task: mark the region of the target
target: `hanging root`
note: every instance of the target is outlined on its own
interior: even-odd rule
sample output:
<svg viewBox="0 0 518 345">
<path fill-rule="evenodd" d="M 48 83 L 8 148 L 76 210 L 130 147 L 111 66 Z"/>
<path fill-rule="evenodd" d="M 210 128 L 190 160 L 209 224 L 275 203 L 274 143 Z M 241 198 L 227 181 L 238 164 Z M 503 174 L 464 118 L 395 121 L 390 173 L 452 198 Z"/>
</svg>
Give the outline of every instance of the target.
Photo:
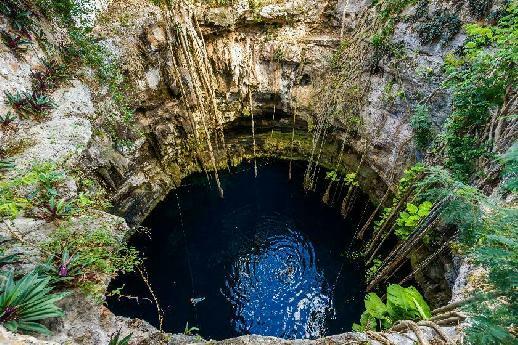
<svg viewBox="0 0 518 345">
<path fill-rule="evenodd" d="M 385 345 L 394 345 L 394 343 L 389 340 L 384 334 L 377 332 L 367 331 L 366 333 L 368 337 L 373 339 Z"/>
<path fill-rule="evenodd" d="M 422 331 L 419 327 L 418 324 L 413 321 L 407 320 L 405 320 L 400 322 L 397 326 L 400 325 L 405 328 L 408 328 L 412 330 L 416 336 L 419 344 L 422 345 L 430 345 L 430 344 L 426 339 Z"/>
<path fill-rule="evenodd" d="M 448 336 L 441 328 L 439 324 L 433 321 L 429 320 L 423 320 L 416 323 L 414 321 L 406 320 L 398 323 L 391 328 L 390 331 L 398 332 L 402 332 L 408 329 L 412 330 L 416 335 L 420 344 L 429 344 L 426 340 L 423 333 L 419 327 L 425 327 L 432 328 L 447 345 L 453 345 L 454 343 Z"/>
<path fill-rule="evenodd" d="M 204 40 L 201 34 L 191 5 L 184 1 L 173 4 L 167 2 L 164 6 L 164 10 L 167 27 L 167 40 L 171 62 L 170 72 L 180 89 L 186 110 L 190 114 L 194 132 L 197 143 L 201 135 L 205 138 L 216 183 L 220 196 L 223 197 L 223 190 L 218 176 L 216 160 L 212 142 L 210 128 L 216 128 L 214 135 L 216 147 L 218 147 L 218 131 L 221 142 L 226 153 L 223 129 L 220 119 L 220 113 L 217 107 L 215 92 L 216 86 L 216 80 L 210 63 L 208 59 Z M 195 112 L 200 116 L 194 116 Z"/>
<path fill-rule="evenodd" d="M 148 277 L 148 275 L 143 266 L 137 266 L 136 268 L 148 289 L 151 295 L 155 305 L 157 312 L 158 319 L 159 323 L 159 331 L 162 332 L 163 328 L 163 318 L 164 320 L 163 314 L 164 316 L 163 311 L 161 307 L 160 306 L 158 299 L 151 286 Z"/>
</svg>

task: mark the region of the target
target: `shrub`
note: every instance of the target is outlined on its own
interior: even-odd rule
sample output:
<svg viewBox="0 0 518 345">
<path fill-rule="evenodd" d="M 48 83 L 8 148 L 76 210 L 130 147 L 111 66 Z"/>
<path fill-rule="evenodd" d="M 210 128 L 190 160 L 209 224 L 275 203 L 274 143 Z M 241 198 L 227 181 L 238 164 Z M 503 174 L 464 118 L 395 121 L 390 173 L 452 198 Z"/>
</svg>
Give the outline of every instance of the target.
<svg viewBox="0 0 518 345">
<path fill-rule="evenodd" d="M 432 122 L 429 111 L 428 107 L 424 105 L 418 105 L 415 110 L 410 122 L 412 128 L 414 133 L 414 140 L 416 147 L 420 150 L 426 150 L 430 144 L 433 138 L 432 126 Z"/>
<path fill-rule="evenodd" d="M 468 0 L 468 6 L 470 14 L 474 16 L 475 18 L 479 19 L 483 18 L 487 15 L 488 15 L 491 8 L 493 4 L 493 0 Z"/>
<path fill-rule="evenodd" d="M 124 241 L 115 237 L 108 228 L 101 228 L 84 233 L 62 226 L 52 233 L 49 240 L 42 244 L 42 250 L 53 254 L 47 263 L 42 269 L 56 281 L 61 282 L 68 286 L 78 287 L 86 294 L 98 301 L 102 301 L 104 297 L 105 279 L 109 277 L 113 277 L 120 273 L 133 271 L 136 265 L 140 263 L 137 250 L 128 246 Z"/>
<path fill-rule="evenodd" d="M 62 293 L 58 294 L 50 293 L 52 289 L 49 284 L 50 280 L 48 277 L 43 277 L 34 271 L 26 275 L 17 281 L 14 280 L 12 270 L 6 274 L 0 277 L 0 323 L 7 329 L 13 332 L 21 331 L 30 332 L 36 332 L 44 334 L 50 334 L 50 331 L 44 326 L 37 322 L 52 317 L 59 317 L 63 315 L 62 310 L 54 304 L 66 295 Z"/>
<path fill-rule="evenodd" d="M 452 13 L 447 10 L 437 10 L 432 15 L 428 15 L 416 25 L 416 30 L 422 44 L 438 43 L 444 44 L 448 43 L 460 30 L 462 25 L 461 21 L 455 13 Z"/>
<path fill-rule="evenodd" d="M 30 40 L 30 32 L 33 28 L 34 23 L 31 18 L 32 12 L 26 9 L 22 5 L 19 1 L 11 0 L 3 0 L 0 4 L 0 13 L 4 15 L 9 18 L 13 29 L 17 31 Z"/>
<path fill-rule="evenodd" d="M 84 178 L 78 179 L 78 185 L 79 193 L 73 197 L 69 197 L 64 194 L 64 188 L 67 177 L 64 172 L 60 171 L 57 166 L 51 163 L 42 163 L 32 166 L 29 170 L 9 179 L 0 179 L 0 218 L 16 218 L 22 211 L 30 211 L 32 215 L 49 220 L 59 220 L 68 218 L 69 216 L 86 213 L 91 209 L 106 209 L 110 204 L 106 201 L 104 193 L 97 190 L 96 186 L 91 180 Z"/>
<path fill-rule="evenodd" d="M 431 317 L 430 309 L 421 294 L 412 286 L 405 288 L 397 284 L 392 284 L 387 287 L 387 300 L 386 304 L 382 302 L 381 298 L 375 293 L 370 293 L 365 296 L 365 311 L 361 314 L 360 324 L 353 324 L 353 330 L 361 332 L 372 330 L 381 330 L 390 328 L 396 321 L 403 320 L 415 320 L 426 319 Z"/>
</svg>

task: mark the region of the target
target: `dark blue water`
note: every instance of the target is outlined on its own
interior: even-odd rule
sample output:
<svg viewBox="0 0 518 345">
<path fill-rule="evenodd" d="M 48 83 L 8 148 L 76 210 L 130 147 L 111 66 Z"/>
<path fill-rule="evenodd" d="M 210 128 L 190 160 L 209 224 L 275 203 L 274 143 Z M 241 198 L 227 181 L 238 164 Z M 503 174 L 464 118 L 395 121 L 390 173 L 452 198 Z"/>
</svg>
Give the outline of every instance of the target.
<svg viewBox="0 0 518 345">
<path fill-rule="evenodd" d="M 288 181 L 288 162 L 282 161 L 268 162 L 261 160 L 257 179 L 253 175 L 253 166 L 244 164 L 231 173 L 223 173 L 221 178 L 226 198 L 220 199 L 214 187 L 208 185 L 204 176 L 193 176 L 184 180 L 183 186 L 171 194 L 155 208 L 143 225 L 151 228 L 151 236 L 142 233 L 134 236 L 130 242 L 144 253 L 150 281 L 165 312 L 164 330 L 171 332 L 183 332 L 186 324 L 198 327 L 204 338 L 221 339 L 246 334 L 270 335 L 285 338 L 315 338 L 350 330 L 352 323 L 358 321 L 363 307 L 364 285 L 364 269 L 361 262 L 356 262 L 347 256 L 354 248 L 350 247 L 351 239 L 358 226 L 362 212 L 367 216 L 370 207 L 366 197 L 359 195 L 347 219 L 342 218 L 337 209 L 321 204 L 323 190 L 306 193 L 301 185 L 305 166 L 301 163 L 293 163 L 292 181 Z M 146 298 L 151 297 L 138 274 L 127 274 L 112 281 L 111 289 L 125 285 L 121 293 L 141 299 L 109 297 L 108 306 L 115 314 L 143 318 L 158 327 L 156 309 Z M 322 179 L 320 184 L 324 189 L 327 183 Z"/>
</svg>

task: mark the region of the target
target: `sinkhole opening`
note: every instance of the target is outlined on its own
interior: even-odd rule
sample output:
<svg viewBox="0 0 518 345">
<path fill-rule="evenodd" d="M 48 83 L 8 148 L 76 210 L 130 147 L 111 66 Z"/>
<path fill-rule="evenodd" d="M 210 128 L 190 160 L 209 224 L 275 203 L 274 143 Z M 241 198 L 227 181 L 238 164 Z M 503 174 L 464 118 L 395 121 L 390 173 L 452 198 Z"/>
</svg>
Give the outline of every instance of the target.
<svg viewBox="0 0 518 345">
<path fill-rule="evenodd" d="M 317 177 L 316 191 L 304 191 L 303 181 L 306 164 L 302 162 L 292 162 L 291 180 L 288 179 L 289 162 L 280 160 L 258 160 L 259 174 L 254 178 L 253 163 L 246 163 L 221 174 L 221 182 L 225 192 L 225 199 L 219 197 L 214 185 L 207 182 L 205 175 L 193 175 L 183 180 L 182 186 L 173 191 L 152 211 L 143 224 L 150 232 L 137 232 L 129 242 L 143 253 L 149 282 L 164 313 L 163 329 L 168 332 L 183 333 L 187 325 L 199 328 L 199 333 L 203 338 L 220 340 L 246 334 L 266 335 L 289 339 L 316 338 L 350 331 L 353 322 L 358 322 L 362 311 L 365 292 L 365 268 L 361 259 L 354 255 L 357 249 L 352 237 L 361 227 L 374 208 L 366 194 L 359 190 L 346 218 L 341 217 L 339 207 L 326 205 L 321 201 L 327 185 L 324 171 Z M 118 277 L 111 282 L 109 290 L 119 292 L 108 297 L 108 306 L 115 314 L 143 319 L 158 327 L 157 312 L 148 288 L 139 273 L 129 273 Z M 348 188 L 334 191 L 333 199 L 342 200 Z"/>
</svg>

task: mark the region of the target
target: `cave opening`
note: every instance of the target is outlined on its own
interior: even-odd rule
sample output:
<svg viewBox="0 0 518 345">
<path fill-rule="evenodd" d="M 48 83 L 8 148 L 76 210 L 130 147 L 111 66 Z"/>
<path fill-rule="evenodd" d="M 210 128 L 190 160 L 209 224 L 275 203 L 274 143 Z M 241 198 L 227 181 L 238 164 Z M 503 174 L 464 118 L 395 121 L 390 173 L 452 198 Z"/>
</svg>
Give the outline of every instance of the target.
<svg viewBox="0 0 518 345">
<path fill-rule="evenodd" d="M 316 338 L 350 331 L 353 323 L 358 321 L 362 312 L 365 289 L 365 268 L 359 254 L 360 244 L 353 242 L 354 234 L 359 230 L 374 207 L 367 194 L 360 189 L 346 218 L 342 217 L 339 208 L 322 202 L 322 197 L 326 189 L 326 172 L 321 170 L 316 190 L 307 191 L 302 187 L 306 162 L 293 161 L 290 181 L 288 177 L 289 160 L 258 159 L 259 175 L 254 179 L 253 163 L 248 162 L 221 173 L 221 181 L 226 196 L 222 200 L 216 191 L 215 183 L 210 183 L 204 174 L 194 174 L 184 179 L 181 186 L 173 191 L 153 209 L 142 225 L 150 231 L 138 231 L 129 242 L 142 252 L 149 280 L 164 315 L 163 330 L 174 333 L 181 333 L 189 327 L 197 327 L 202 338 L 219 340 L 246 334 L 268 335 L 289 339 Z M 135 272 L 120 276 L 111 282 L 108 306 L 115 314 L 143 319 L 158 327 L 157 311 L 149 291 L 140 274 Z M 344 188 L 335 192 L 345 194 L 348 188 Z M 335 194 L 332 198 L 343 199 L 343 195 Z"/>
</svg>

